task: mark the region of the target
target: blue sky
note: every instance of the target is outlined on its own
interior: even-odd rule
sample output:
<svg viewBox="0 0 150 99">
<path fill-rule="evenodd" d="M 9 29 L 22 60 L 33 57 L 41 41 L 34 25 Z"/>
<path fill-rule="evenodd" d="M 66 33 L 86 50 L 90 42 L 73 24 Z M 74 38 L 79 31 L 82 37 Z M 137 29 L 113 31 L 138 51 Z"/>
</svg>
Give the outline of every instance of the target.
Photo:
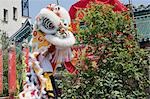
<svg viewBox="0 0 150 99">
<path fill-rule="evenodd" d="M 137 6 L 142 4 L 146 5 L 150 4 L 150 0 L 131 0 L 133 4 L 133 5 Z M 127 4 L 129 0 L 119 0 L 122 2 L 126 4 L 126 2 Z"/>
<path fill-rule="evenodd" d="M 56 3 L 56 0 L 29 0 L 29 6 L 30 4 L 29 9 L 30 9 L 29 13 L 30 11 L 30 16 L 33 23 L 35 17 L 40 10 L 41 9 L 47 5 L 53 3 L 57 4 Z M 69 10 L 70 6 L 79 0 L 59 0 L 59 4 L 64 7 L 68 10 Z M 135 5 L 137 6 L 141 4 L 147 5 L 150 4 L 150 0 L 131 0 L 134 6 Z M 121 2 L 127 4 L 128 2 L 128 0 L 120 0 Z"/>
<path fill-rule="evenodd" d="M 40 10 L 41 9 L 44 7 L 45 7 L 49 4 L 53 4 L 52 3 L 56 4 L 57 3 L 56 0 L 28 0 L 30 1 L 29 4 L 29 11 L 32 22 L 33 22 L 35 17 L 38 13 Z M 59 4 L 64 7 L 68 10 L 69 10 L 70 6 L 76 2 L 78 0 L 59 0 Z"/>
</svg>

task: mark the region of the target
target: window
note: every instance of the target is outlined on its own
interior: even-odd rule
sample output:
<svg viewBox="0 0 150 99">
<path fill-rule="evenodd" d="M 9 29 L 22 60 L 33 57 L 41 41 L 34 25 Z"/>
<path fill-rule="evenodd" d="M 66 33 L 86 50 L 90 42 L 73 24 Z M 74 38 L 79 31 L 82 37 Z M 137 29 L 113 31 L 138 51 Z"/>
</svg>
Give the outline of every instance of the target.
<svg viewBox="0 0 150 99">
<path fill-rule="evenodd" d="M 16 20 L 17 20 L 17 15 L 18 17 L 17 12 L 17 8 L 13 7 L 13 19 Z"/>
<path fill-rule="evenodd" d="M 22 16 L 29 17 L 29 0 L 22 0 Z"/>
<path fill-rule="evenodd" d="M 4 22 L 8 22 L 8 10 L 6 9 L 2 10 L 4 11 Z"/>
</svg>

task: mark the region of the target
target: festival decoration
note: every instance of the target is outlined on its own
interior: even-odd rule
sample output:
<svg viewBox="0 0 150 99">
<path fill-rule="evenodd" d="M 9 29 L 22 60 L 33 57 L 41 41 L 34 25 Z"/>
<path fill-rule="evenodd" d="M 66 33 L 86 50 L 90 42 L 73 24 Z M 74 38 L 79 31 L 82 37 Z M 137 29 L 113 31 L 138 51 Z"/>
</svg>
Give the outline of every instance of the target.
<svg viewBox="0 0 150 99">
<path fill-rule="evenodd" d="M 71 24 L 69 13 L 62 7 L 58 5 L 53 4 L 49 4 L 46 8 L 41 9 L 39 13 L 36 18 L 32 35 L 33 37 L 31 41 L 32 51 L 29 56 L 29 64 L 28 62 L 29 67 L 29 71 L 27 71 L 26 82 L 24 86 L 24 90 L 18 96 L 22 99 L 26 99 L 30 97 L 30 99 L 39 99 L 43 98 L 46 99 L 53 98 L 57 98 L 57 91 L 55 83 L 54 76 L 58 64 L 63 64 L 70 73 L 76 74 L 77 72 L 76 68 L 74 66 L 71 62 L 73 56 L 71 47 L 75 44 L 75 38 L 73 34 L 70 30 L 70 22 Z"/>
<path fill-rule="evenodd" d="M 29 60 L 29 46 L 28 48 L 27 44 L 24 43 L 22 46 L 22 50 L 23 54 L 22 58 L 23 70 L 22 69 L 23 73 L 23 77 L 22 75 L 24 81 L 23 82 L 24 85 L 26 82 L 26 76 L 29 71 L 30 73 Z"/>
<path fill-rule="evenodd" d="M 75 19 L 76 17 L 76 13 L 81 9 L 89 7 L 90 2 L 94 2 L 98 4 L 108 4 L 114 6 L 114 9 L 112 10 L 120 12 L 123 11 L 127 11 L 127 9 L 120 1 L 116 0 L 81 0 L 71 6 L 70 10 L 69 11 L 69 12 L 71 19 Z"/>
<path fill-rule="evenodd" d="M 17 82 L 16 77 L 16 54 L 14 45 L 10 45 L 8 56 L 9 56 L 8 63 L 9 67 L 8 68 L 8 82 L 9 90 L 9 94 L 14 94 L 16 91 L 17 84 L 16 80 Z"/>
<path fill-rule="evenodd" d="M 90 3 L 103 4 L 109 5 L 113 6 L 113 10 L 116 12 L 120 12 L 129 10 L 119 1 L 117 0 L 81 0 L 77 2 L 71 6 L 69 12 L 71 19 L 71 24 L 72 32 L 77 33 L 78 31 L 78 26 L 83 27 L 81 26 L 85 27 L 85 23 L 83 22 L 81 22 L 81 21 L 86 14 L 84 9 L 90 8 L 91 7 Z"/>
</svg>

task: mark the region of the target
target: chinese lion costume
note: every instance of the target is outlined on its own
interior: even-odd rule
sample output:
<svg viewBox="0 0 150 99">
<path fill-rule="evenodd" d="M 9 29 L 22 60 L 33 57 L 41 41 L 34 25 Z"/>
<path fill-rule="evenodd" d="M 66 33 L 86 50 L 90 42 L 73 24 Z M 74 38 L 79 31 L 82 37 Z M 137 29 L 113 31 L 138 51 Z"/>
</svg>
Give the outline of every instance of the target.
<svg viewBox="0 0 150 99">
<path fill-rule="evenodd" d="M 62 7 L 58 5 L 53 4 L 49 4 L 46 8 L 41 9 L 41 10 L 37 16 L 36 19 L 34 26 L 31 43 L 32 45 L 32 51 L 30 55 L 29 64 L 29 68 L 30 68 L 26 75 L 27 75 L 26 80 L 24 85 L 24 89 L 19 95 L 20 99 L 48 99 L 52 98 L 57 99 L 57 92 L 55 83 L 53 75 L 54 75 L 58 64 L 63 64 L 68 71 L 75 74 L 77 73 L 77 71 L 70 61 L 73 57 L 72 50 L 71 52 L 71 48 L 75 43 L 75 38 L 69 27 L 70 23 L 71 23 L 69 13 Z"/>
</svg>

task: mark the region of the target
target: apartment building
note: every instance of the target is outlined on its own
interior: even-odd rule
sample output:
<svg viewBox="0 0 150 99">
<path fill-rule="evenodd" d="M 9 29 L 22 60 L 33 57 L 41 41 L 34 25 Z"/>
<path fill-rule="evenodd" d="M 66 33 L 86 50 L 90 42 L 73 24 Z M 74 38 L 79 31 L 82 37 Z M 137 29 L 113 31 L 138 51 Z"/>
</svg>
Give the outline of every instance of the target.
<svg viewBox="0 0 150 99">
<path fill-rule="evenodd" d="M 22 26 L 23 24 L 26 20 L 27 19 L 29 18 L 29 0 L 0 0 L 0 33 L 6 33 L 9 37 L 16 33 Z"/>
</svg>

